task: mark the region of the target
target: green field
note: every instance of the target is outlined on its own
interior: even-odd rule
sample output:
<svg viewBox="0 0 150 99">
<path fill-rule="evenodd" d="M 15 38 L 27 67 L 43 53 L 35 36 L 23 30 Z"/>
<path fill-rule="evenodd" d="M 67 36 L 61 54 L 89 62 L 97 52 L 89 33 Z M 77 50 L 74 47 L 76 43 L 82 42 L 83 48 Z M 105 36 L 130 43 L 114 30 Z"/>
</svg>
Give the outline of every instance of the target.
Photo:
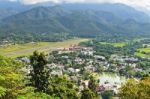
<svg viewBox="0 0 150 99">
<path fill-rule="evenodd" d="M 125 42 L 113 43 L 101 42 L 99 43 L 101 44 L 105 44 L 103 45 L 109 44 L 114 46 L 115 47 L 122 47 L 126 45 L 126 43 Z"/>
<path fill-rule="evenodd" d="M 138 49 L 141 53 L 142 52 L 150 53 L 150 48 L 142 48 Z"/>
<path fill-rule="evenodd" d="M 61 42 L 43 42 L 33 43 L 21 44 L 11 45 L 4 47 L 0 47 L 0 54 L 8 57 L 15 57 L 27 55 L 31 55 L 35 50 L 37 50 L 41 52 L 49 52 L 55 50 L 59 48 L 67 48 L 71 45 L 73 44 L 77 44 L 81 42 L 87 41 L 90 39 L 86 39 L 77 38 L 73 39 L 72 39 Z"/>
<path fill-rule="evenodd" d="M 141 57 L 150 58 L 150 53 L 149 55 L 150 51 L 150 48 L 141 48 L 136 50 L 139 51 L 134 54 L 138 56 Z M 143 52 L 147 53 L 145 54 L 141 52 Z"/>
</svg>

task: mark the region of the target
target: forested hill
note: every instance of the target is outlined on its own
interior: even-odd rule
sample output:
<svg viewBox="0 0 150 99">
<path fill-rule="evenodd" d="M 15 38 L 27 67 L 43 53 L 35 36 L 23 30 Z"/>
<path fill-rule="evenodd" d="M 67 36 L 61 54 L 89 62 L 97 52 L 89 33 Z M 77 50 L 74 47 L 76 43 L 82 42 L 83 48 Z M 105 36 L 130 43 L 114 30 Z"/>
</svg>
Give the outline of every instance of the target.
<svg viewBox="0 0 150 99">
<path fill-rule="evenodd" d="M 11 39 L 22 38 L 20 39 L 24 38 L 29 40 L 33 39 L 44 40 L 44 39 L 49 40 L 49 36 L 57 35 L 65 33 L 65 37 L 70 34 L 75 36 L 86 37 L 94 37 L 100 34 L 105 33 L 123 35 L 128 35 L 149 34 L 150 28 L 150 23 L 145 20 L 149 20 L 149 16 L 148 16 L 142 12 L 136 10 L 130 7 L 120 4 L 101 4 L 98 6 L 97 4 L 98 9 L 94 8 L 88 8 L 88 5 L 83 6 L 81 7 L 80 5 L 71 7 L 67 5 L 63 5 L 50 7 L 36 7 L 32 9 L 13 15 L 2 19 L 1 21 L 0 28 L 0 37 L 6 38 L 7 36 L 7 40 L 11 35 Z"/>
</svg>

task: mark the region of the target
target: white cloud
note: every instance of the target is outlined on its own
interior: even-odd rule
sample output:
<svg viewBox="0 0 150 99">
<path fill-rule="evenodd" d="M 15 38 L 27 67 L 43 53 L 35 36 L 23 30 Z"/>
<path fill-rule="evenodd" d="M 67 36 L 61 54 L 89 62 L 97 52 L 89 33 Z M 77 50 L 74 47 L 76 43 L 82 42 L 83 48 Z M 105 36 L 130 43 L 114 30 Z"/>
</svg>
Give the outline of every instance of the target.
<svg viewBox="0 0 150 99">
<path fill-rule="evenodd" d="M 104 2 L 117 3 L 122 3 L 136 7 L 137 6 L 143 8 L 147 8 L 148 9 L 149 8 L 150 10 L 150 0 L 8 0 L 11 1 L 17 1 L 21 2 L 25 4 L 34 4 L 38 3 L 45 2 L 49 1 L 55 3 L 64 3 L 62 2 L 69 3 L 100 3 Z"/>
</svg>

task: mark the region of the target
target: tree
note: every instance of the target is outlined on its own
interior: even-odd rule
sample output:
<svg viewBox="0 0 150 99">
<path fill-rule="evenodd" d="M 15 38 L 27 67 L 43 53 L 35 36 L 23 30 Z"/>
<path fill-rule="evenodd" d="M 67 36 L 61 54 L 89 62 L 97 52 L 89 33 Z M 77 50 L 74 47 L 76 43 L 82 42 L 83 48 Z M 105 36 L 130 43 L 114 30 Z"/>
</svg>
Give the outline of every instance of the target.
<svg viewBox="0 0 150 99">
<path fill-rule="evenodd" d="M 61 98 L 51 96 L 45 93 L 39 92 L 34 92 L 34 89 L 36 88 L 30 87 L 25 87 L 25 88 L 21 90 L 21 94 L 17 96 L 17 99 L 59 99 Z"/>
<path fill-rule="evenodd" d="M 90 76 L 90 80 L 89 83 L 88 88 L 94 92 L 95 94 L 96 92 L 97 80 L 92 76 Z"/>
<path fill-rule="evenodd" d="M 102 98 L 105 99 L 112 99 L 113 93 L 113 91 L 106 91 L 102 93 L 101 94 Z"/>
<path fill-rule="evenodd" d="M 67 80 L 67 78 L 59 76 L 60 77 L 56 76 L 51 76 L 53 77 L 50 77 L 49 91 L 48 94 L 52 96 L 60 97 L 62 99 L 79 99 L 79 93 L 78 95 L 79 90 L 75 83 L 74 83 L 71 81 Z"/>
<path fill-rule="evenodd" d="M 81 95 L 81 99 L 95 99 L 96 98 L 95 93 L 90 90 L 91 89 L 85 88 L 86 89 L 82 90 Z"/>
<path fill-rule="evenodd" d="M 148 78 L 144 78 L 143 80 L 138 81 L 134 79 L 130 79 L 125 85 L 121 87 L 119 94 L 119 95 L 121 98 L 122 99 L 150 99 L 150 77 L 146 77 Z"/>
<path fill-rule="evenodd" d="M 21 68 L 23 65 L 23 64 L 15 60 L 8 58 L 6 58 L 2 56 L 0 56 L 0 99 L 16 99 L 17 95 L 21 94 L 20 93 L 20 90 L 25 87 L 23 83 L 23 76 L 24 76 L 22 72 L 21 73 Z"/>
<path fill-rule="evenodd" d="M 97 68 L 97 72 L 101 73 L 102 72 L 104 71 L 104 66 L 98 66 Z"/>
<path fill-rule="evenodd" d="M 36 50 L 30 58 L 32 69 L 30 73 L 31 78 L 30 79 L 30 85 L 36 88 L 37 91 L 42 92 L 47 92 L 49 83 L 48 84 L 49 73 L 46 69 L 47 60 L 45 55 L 42 53 L 38 53 Z"/>
</svg>

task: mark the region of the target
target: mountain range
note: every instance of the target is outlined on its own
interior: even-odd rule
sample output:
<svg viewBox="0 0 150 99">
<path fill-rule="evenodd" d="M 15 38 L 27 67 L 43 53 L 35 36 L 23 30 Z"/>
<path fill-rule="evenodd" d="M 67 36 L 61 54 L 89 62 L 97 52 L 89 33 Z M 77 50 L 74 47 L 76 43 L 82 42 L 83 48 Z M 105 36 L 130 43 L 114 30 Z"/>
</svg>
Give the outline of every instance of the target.
<svg viewBox="0 0 150 99">
<path fill-rule="evenodd" d="M 54 6 L 40 6 L 40 5 L 21 6 L 20 10 L 5 8 L 0 8 L 0 36 L 4 38 L 7 37 L 7 38 L 11 35 L 15 35 L 15 37 L 33 37 L 37 34 L 40 39 L 40 36 L 45 35 L 57 34 L 62 33 L 67 33 L 71 35 L 83 37 L 94 37 L 101 34 L 106 33 L 113 34 L 134 35 L 139 35 L 143 34 L 145 35 L 149 35 L 150 27 L 150 17 L 146 14 L 131 7 L 123 4 L 117 4 L 103 3 L 101 4 L 65 4 Z"/>
</svg>

